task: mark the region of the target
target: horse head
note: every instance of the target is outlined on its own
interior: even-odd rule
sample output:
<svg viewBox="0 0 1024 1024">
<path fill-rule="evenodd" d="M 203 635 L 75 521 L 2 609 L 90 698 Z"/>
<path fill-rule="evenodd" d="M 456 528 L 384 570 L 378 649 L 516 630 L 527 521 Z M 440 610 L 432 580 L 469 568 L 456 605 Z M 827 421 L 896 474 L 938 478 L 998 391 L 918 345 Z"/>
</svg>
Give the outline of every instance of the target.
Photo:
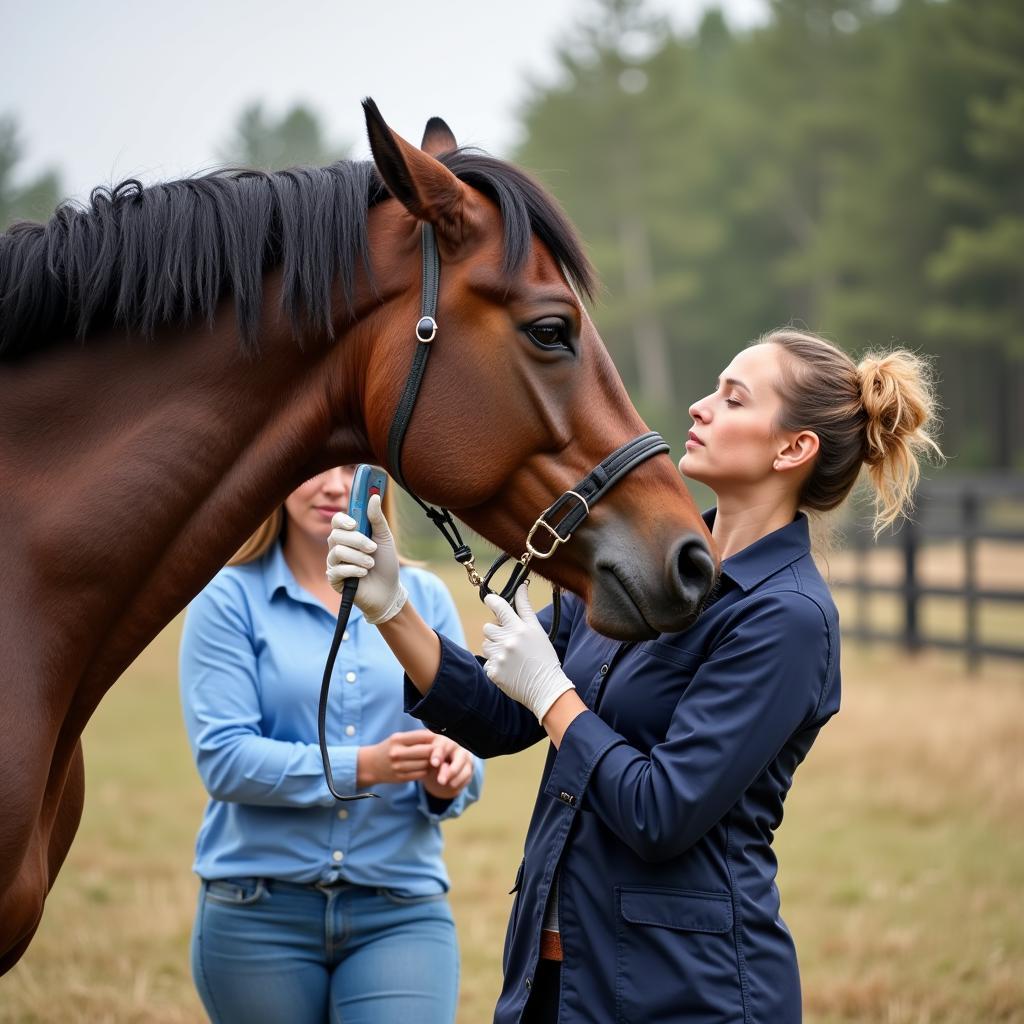
<svg viewBox="0 0 1024 1024">
<path fill-rule="evenodd" d="M 362 405 L 368 442 L 376 457 L 423 499 L 448 506 L 465 522 L 507 552 L 522 553 L 527 534 L 539 514 L 617 448 L 648 429 L 633 406 L 581 297 L 593 289 L 593 274 L 572 227 L 555 203 L 533 179 L 511 165 L 458 147 L 450 129 L 438 118 L 430 120 L 420 149 L 393 132 L 370 99 L 364 105 L 373 161 L 392 198 L 377 205 L 371 213 L 372 274 L 380 293 L 379 306 L 358 322 L 373 356 L 363 361 Z M 538 571 L 585 598 L 590 625 L 605 635 L 638 640 L 686 628 L 695 618 L 716 574 L 707 529 L 672 460 L 657 455 L 620 480 L 575 534 Z M 397 467 L 387 441 L 417 342 L 414 329 L 421 315 L 421 225 L 433 227 L 441 259 L 436 338 Z"/>
</svg>

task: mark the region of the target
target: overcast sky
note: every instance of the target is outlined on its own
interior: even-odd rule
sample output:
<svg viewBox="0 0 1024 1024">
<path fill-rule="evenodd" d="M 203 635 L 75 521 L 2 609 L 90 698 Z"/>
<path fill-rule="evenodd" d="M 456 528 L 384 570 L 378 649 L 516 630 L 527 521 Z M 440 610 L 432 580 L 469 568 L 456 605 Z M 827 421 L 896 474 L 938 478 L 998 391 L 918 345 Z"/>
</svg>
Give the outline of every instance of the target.
<svg viewBox="0 0 1024 1024">
<path fill-rule="evenodd" d="M 590 0 L 432 0 L 304 0 L 272 3 L 267 0 L 135 0 L 40 0 L 4 3 L 0 20 L 0 113 L 16 116 L 24 152 L 19 179 L 51 165 L 61 171 L 64 194 L 84 197 L 92 186 L 135 176 L 146 182 L 180 177 L 214 165 L 242 107 L 259 98 L 277 115 L 299 100 L 308 103 L 322 116 L 329 138 L 354 144 L 354 156 L 367 155 L 360 100 L 371 95 L 392 127 L 418 143 L 426 118 L 437 113 L 449 122 L 461 143 L 473 143 L 500 155 L 516 142 L 517 109 L 532 82 L 552 79 L 552 53 L 569 28 L 590 5 Z M 691 27 L 706 7 L 721 6 L 735 27 L 763 21 L 767 0 L 649 0 L 652 9 L 668 14 L 679 27 Z"/>
</svg>

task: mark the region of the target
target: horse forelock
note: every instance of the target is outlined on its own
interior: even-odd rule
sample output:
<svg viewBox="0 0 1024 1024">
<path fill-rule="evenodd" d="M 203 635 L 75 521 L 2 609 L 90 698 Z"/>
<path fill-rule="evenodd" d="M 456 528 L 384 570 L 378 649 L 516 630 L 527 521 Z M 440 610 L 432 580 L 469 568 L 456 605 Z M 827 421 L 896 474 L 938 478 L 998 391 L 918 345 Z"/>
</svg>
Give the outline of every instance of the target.
<svg viewBox="0 0 1024 1024">
<path fill-rule="evenodd" d="M 213 319 L 220 298 L 233 294 L 242 347 L 255 354 L 263 296 L 263 274 L 274 266 L 282 269 L 281 305 L 297 336 L 308 329 L 332 333 L 332 289 L 337 282 L 351 312 L 359 268 L 369 272 L 367 211 L 388 195 L 371 161 L 343 161 L 324 167 L 300 167 L 274 173 L 230 168 L 145 188 L 135 179 L 92 190 L 88 203 L 63 202 L 46 224 L 18 223 L 0 237 L 0 359 L 18 357 L 107 326 L 119 326 L 148 337 L 161 325 Z M 595 277 L 574 229 L 556 203 L 534 179 L 514 166 L 472 149 L 461 149 L 440 158 L 458 178 L 497 202 L 504 222 L 504 271 L 514 275 L 526 263 L 533 234 L 547 246 L 575 289 L 590 294 Z"/>
</svg>

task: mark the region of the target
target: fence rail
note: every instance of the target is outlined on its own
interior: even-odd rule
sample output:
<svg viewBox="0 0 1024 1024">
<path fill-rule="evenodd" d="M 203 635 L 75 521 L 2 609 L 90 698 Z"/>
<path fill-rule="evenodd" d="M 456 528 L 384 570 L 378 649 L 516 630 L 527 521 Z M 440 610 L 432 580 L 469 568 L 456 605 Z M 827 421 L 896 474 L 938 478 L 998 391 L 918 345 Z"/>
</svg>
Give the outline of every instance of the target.
<svg viewBox="0 0 1024 1024">
<path fill-rule="evenodd" d="M 915 521 L 906 523 L 900 531 L 880 541 L 881 546 L 898 547 L 902 554 L 902 581 L 882 582 L 870 579 L 868 573 L 872 541 L 866 531 L 854 530 L 849 539 L 856 563 L 852 577 L 835 580 L 832 585 L 855 594 L 856 610 L 853 623 L 844 627 L 844 634 L 864 642 L 896 642 L 912 653 L 926 647 L 965 651 L 969 670 L 976 670 L 985 656 L 1024 660 L 1024 588 L 982 586 L 978 579 L 978 542 L 987 541 L 1024 545 L 1024 529 L 1015 524 L 1024 523 L 1024 477 L 973 477 L 926 482 L 919 491 Z M 962 585 L 956 586 L 922 583 L 920 573 L 920 556 L 929 543 L 952 540 L 961 542 L 964 568 Z M 921 601 L 933 597 L 962 600 L 964 615 L 964 635 L 962 639 L 923 633 L 921 625 Z M 984 601 L 1021 606 L 1019 644 L 983 641 L 979 628 L 979 607 Z M 900 630 L 886 631 L 871 626 L 869 608 L 872 594 L 894 595 L 901 598 L 902 622 Z M 998 515 L 1010 521 L 1008 526 L 998 520 Z"/>
</svg>

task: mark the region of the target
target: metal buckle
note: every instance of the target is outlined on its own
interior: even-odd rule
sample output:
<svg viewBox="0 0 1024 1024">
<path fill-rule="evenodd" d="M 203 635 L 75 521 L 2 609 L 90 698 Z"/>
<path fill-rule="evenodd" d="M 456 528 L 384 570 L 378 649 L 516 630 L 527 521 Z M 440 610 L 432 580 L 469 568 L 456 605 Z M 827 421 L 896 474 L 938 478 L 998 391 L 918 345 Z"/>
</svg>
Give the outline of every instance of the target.
<svg viewBox="0 0 1024 1024">
<path fill-rule="evenodd" d="M 418 321 L 415 328 L 415 333 L 418 341 L 425 343 L 431 342 L 437 334 L 438 326 L 436 320 L 430 316 L 423 316 Z"/>
<path fill-rule="evenodd" d="M 526 539 L 526 549 L 530 556 L 542 559 L 550 558 L 560 545 L 571 539 L 572 533 L 565 537 L 561 536 L 553 526 L 547 522 L 544 518 L 554 505 L 548 507 L 535 522 Z M 549 549 L 545 553 L 533 547 L 532 540 L 537 529 L 542 526 L 547 529 L 554 539 Z M 571 490 L 563 493 L 558 500 L 567 495 L 574 497 L 581 502 L 588 516 L 591 510 L 585 498 L 577 492 Z M 559 522 L 563 522 L 569 513 L 565 512 Z"/>
<path fill-rule="evenodd" d="M 555 529 L 542 518 L 538 518 L 529 533 L 526 539 L 526 549 L 530 556 L 541 559 L 545 559 L 551 557 L 560 545 L 572 537 L 563 538 L 557 533 Z M 532 539 L 537 530 L 541 526 L 547 529 L 554 539 L 549 549 L 545 552 L 536 549 L 532 544 Z"/>
</svg>

